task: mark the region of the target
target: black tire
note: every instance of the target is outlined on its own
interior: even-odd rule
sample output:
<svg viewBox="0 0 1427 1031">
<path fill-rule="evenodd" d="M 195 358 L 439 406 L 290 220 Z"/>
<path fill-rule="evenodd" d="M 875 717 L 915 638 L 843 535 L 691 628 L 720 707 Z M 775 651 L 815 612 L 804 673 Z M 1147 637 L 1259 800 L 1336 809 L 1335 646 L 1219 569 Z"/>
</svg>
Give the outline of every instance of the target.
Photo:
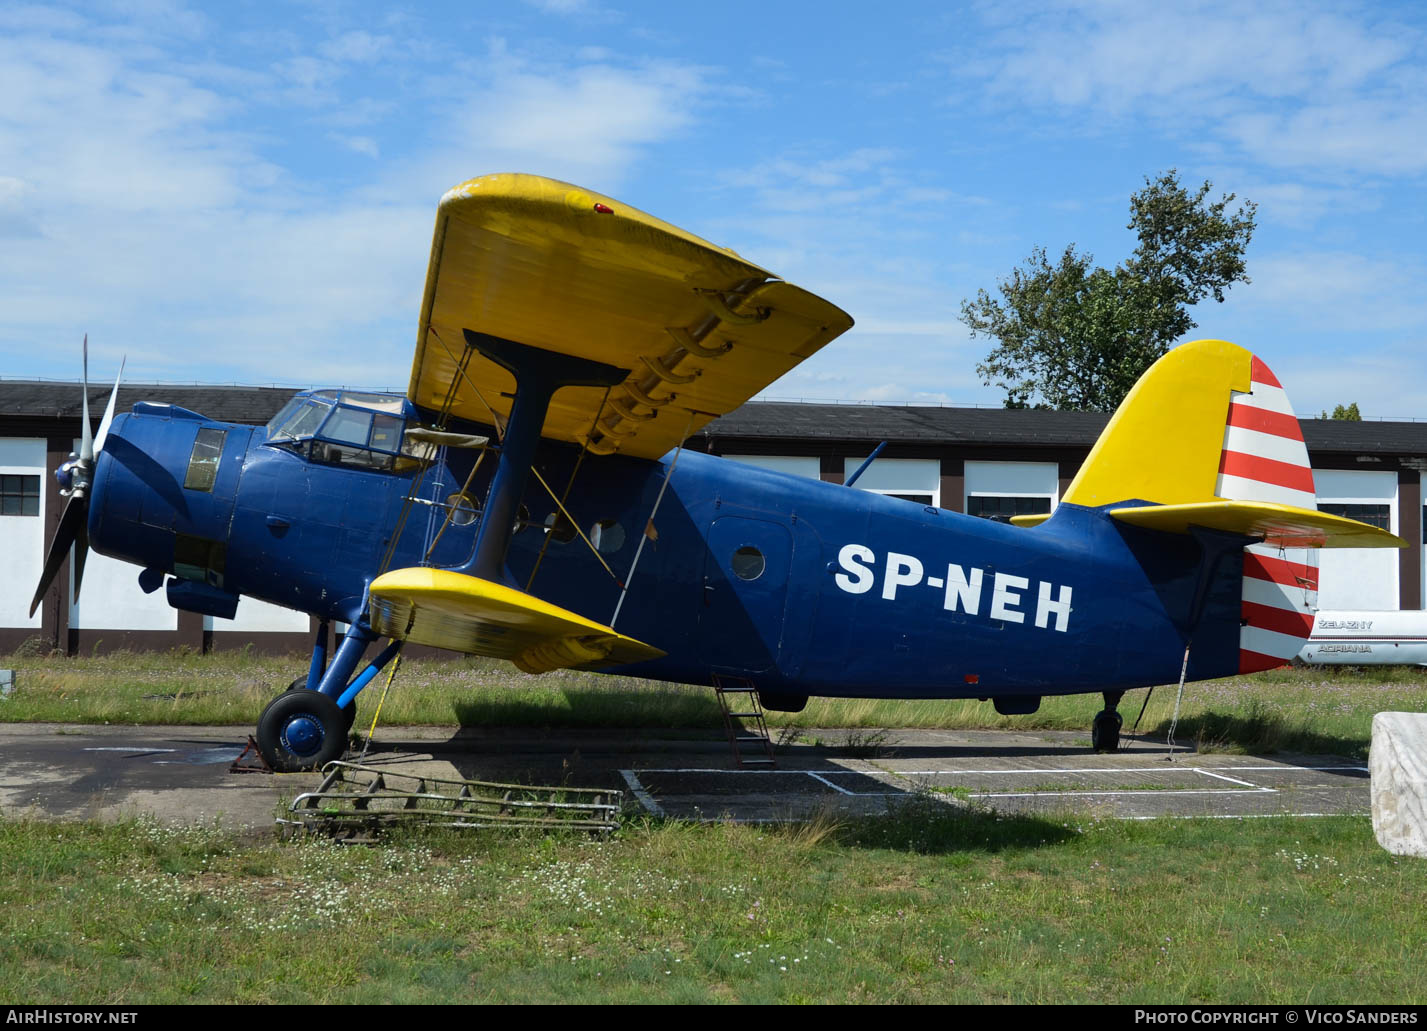
<svg viewBox="0 0 1427 1031">
<path fill-rule="evenodd" d="M 802 712 L 808 704 L 809 696 L 790 694 L 767 692 L 759 690 L 759 699 L 763 708 L 769 711 L 795 713 Z"/>
<path fill-rule="evenodd" d="M 1119 735 L 1123 720 L 1118 712 L 1107 710 L 1097 714 L 1092 724 L 1092 747 L 1095 752 L 1114 753 L 1119 751 Z"/>
<path fill-rule="evenodd" d="M 344 714 L 346 721 L 346 729 L 349 733 L 354 722 L 357 710 L 356 700 L 354 699 L 347 707 L 341 710 Z M 308 681 L 307 676 L 302 676 L 293 680 L 286 690 L 289 691 L 306 690 Z"/>
<path fill-rule="evenodd" d="M 347 747 L 348 718 L 332 699 L 316 691 L 286 691 L 269 703 L 259 718 L 255 736 L 261 754 L 270 767 L 277 772 L 296 772 L 320 767 L 344 754 Z"/>
</svg>

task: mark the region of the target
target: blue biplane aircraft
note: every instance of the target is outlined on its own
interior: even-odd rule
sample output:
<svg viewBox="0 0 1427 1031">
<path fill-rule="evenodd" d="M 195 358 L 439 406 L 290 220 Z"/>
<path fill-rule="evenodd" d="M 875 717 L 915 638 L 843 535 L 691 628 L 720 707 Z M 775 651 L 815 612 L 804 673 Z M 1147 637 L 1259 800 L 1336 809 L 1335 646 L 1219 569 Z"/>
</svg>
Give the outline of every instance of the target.
<svg viewBox="0 0 1427 1031">
<path fill-rule="evenodd" d="M 509 660 L 528 673 L 571 667 L 698 684 L 724 673 L 753 681 L 766 708 L 795 711 L 817 696 L 990 699 L 1001 713 L 1033 713 L 1044 694 L 1103 692 L 1093 743 L 1113 751 L 1122 725 L 1115 707 L 1126 689 L 1282 665 L 1310 634 L 1318 577 L 1308 547 L 1403 545 L 1381 529 L 1316 511 L 1312 475 L 1297 421 L 1275 376 L 1250 352 L 1218 340 L 1178 346 L 1147 372 L 1117 412 L 1054 513 L 1004 524 L 826 483 L 784 476 L 679 448 L 693 431 L 738 405 L 853 325 L 842 310 L 727 251 L 611 199 L 533 175 L 494 175 L 463 182 L 440 201 L 409 389 L 404 396 L 339 390 L 302 391 L 263 428 L 217 422 L 170 404 L 143 402 L 115 416 L 114 395 L 92 440 L 86 407 L 81 450 L 56 473 L 69 498 L 34 598 L 37 606 L 72 549 L 76 593 L 88 547 L 140 566 L 139 585 L 181 609 L 230 618 L 243 594 L 309 613 L 322 621 L 308 674 L 264 708 L 255 734 L 265 760 L 281 771 L 319 766 L 345 750 L 357 696 L 407 641 Z M 349 625 L 329 662 L 329 623 Z M 358 672 L 369 646 L 383 636 L 391 642 Z"/>
</svg>

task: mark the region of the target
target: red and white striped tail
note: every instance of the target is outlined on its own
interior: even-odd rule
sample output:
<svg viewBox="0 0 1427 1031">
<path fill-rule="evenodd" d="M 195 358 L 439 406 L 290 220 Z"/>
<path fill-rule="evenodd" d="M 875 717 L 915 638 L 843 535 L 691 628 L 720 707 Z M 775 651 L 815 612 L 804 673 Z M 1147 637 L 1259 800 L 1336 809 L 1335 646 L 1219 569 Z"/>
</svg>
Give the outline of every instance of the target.
<svg viewBox="0 0 1427 1031">
<path fill-rule="evenodd" d="M 1297 419 L 1277 378 L 1257 356 L 1252 357 L 1250 393 L 1232 392 L 1215 493 L 1226 500 L 1271 502 L 1316 510 L 1316 494 L 1311 467 Z M 1318 574 L 1316 550 L 1255 545 L 1245 548 L 1240 645 L 1240 673 L 1280 667 L 1299 652 L 1311 632 L 1317 605 Z"/>
</svg>

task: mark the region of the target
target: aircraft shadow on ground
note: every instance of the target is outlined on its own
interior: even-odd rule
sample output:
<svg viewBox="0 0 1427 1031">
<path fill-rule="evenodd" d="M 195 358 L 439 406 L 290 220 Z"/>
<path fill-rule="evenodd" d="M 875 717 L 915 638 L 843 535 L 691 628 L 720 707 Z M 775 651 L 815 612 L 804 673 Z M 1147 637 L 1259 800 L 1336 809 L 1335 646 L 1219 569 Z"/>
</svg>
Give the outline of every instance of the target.
<svg viewBox="0 0 1427 1031">
<path fill-rule="evenodd" d="M 507 699 L 485 699 L 477 696 L 454 703 L 452 707 L 458 724 L 463 727 L 566 727 L 570 729 L 604 727 L 652 727 L 715 728 L 723 726 L 721 710 L 713 698 L 681 692 L 654 692 L 647 689 L 621 690 L 567 690 L 562 692 L 565 708 L 553 709 L 547 704 Z"/>
<path fill-rule="evenodd" d="M 1250 711 L 1225 713 L 1211 711 L 1181 718 L 1175 730 L 1175 740 L 1191 744 L 1201 750 L 1229 747 L 1241 748 L 1251 754 L 1262 755 L 1284 752 L 1312 755 L 1330 755 L 1359 759 L 1366 758 L 1370 741 L 1366 738 L 1324 734 L 1294 723 L 1291 718 L 1257 707 L 1251 707 Z M 1170 728 L 1170 720 L 1164 720 L 1146 733 L 1155 738 L 1166 738 Z"/>
<path fill-rule="evenodd" d="M 485 737 L 480 744 L 459 733 L 440 745 L 422 742 L 427 751 L 439 751 L 463 778 L 508 783 L 628 789 L 619 770 L 632 769 L 644 790 L 677 808 L 679 796 L 699 796 L 705 817 L 716 818 L 756 799 L 761 813 L 789 821 L 785 833 L 817 833 L 846 846 L 932 854 L 1021 850 L 1065 843 L 1078 835 L 1075 825 L 1085 816 L 996 813 L 964 801 L 949 791 L 939 791 L 928 777 L 901 782 L 839 765 L 837 749 L 820 755 L 799 753 L 796 763 L 755 773 L 735 767 L 723 739 L 688 743 L 673 763 L 666 751 L 653 756 L 632 741 L 627 754 L 606 736 L 591 735 L 587 748 L 581 749 L 578 729 L 563 737 L 568 748 L 527 752 L 503 749 L 499 742 Z M 868 814 L 857 810 L 858 799 L 886 804 L 886 813 Z M 388 740 L 378 750 L 400 752 L 418 745 Z M 808 774 L 835 774 L 838 790 Z M 786 794 L 788 804 L 781 810 L 776 799 Z M 717 805 L 719 797 L 728 799 L 727 810 Z M 648 818 L 678 822 L 683 817 Z"/>
</svg>

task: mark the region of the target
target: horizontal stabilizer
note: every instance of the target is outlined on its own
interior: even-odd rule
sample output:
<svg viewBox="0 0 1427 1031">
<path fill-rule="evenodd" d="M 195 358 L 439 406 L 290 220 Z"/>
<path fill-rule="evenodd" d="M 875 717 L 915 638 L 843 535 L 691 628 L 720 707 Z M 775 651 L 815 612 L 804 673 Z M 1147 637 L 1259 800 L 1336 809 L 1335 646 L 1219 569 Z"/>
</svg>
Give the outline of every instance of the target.
<svg viewBox="0 0 1427 1031">
<path fill-rule="evenodd" d="M 510 660 L 525 672 L 538 673 L 560 668 L 602 668 L 659 658 L 666 653 L 577 614 L 501 584 L 447 570 L 415 567 L 389 571 L 371 584 L 369 621 L 379 635 L 460 652 Z"/>
<path fill-rule="evenodd" d="M 1164 532 L 1186 534 L 1194 527 L 1226 531 L 1260 539 L 1268 545 L 1290 548 L 1406 548 L 1408 543 L 1389 532 L 1362 522 L 1318 511 L 1269 502 L 1235 501 L 1215 501 L 1198 503 L 1112 508 L 1107 514 L 1119 521 Z"/>
</svg>

